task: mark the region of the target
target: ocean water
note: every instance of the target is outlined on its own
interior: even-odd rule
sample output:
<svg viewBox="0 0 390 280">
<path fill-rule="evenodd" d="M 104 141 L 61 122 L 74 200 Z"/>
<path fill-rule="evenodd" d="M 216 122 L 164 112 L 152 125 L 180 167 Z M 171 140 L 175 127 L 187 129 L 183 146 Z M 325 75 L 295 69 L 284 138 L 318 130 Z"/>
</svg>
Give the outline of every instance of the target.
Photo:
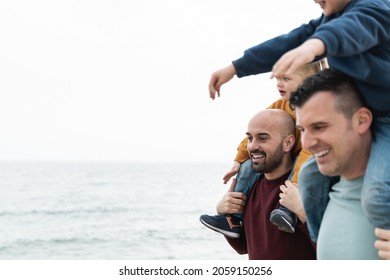
<svg viewBox="0 0 390 280">
<path fill-rule="evenodd" d="M 154 163 L 142 162 L 138 163 L 122 162 L 0 162 L 0 259 L 5 260 L 150 260 L 203 260 L 246 259 L 246 256 L 240 256 L 228 245 L 223 236 L 204 227 L 199 221 L 199 216 L 204 213 L 215 213 L 215 205 L 228 188 L 222 182 L 221 178 L 230 167 L 230 163 Z"/>
</svg>

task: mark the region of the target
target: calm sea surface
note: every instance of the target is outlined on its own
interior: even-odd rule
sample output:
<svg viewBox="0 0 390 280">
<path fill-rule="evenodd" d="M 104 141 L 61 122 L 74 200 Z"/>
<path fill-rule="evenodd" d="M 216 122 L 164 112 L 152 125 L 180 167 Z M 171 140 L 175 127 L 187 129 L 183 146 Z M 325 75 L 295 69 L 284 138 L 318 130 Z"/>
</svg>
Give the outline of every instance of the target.
<svg viewBox="0 0 390 280">
<path fill-rule="evenodd" d="M 153 260 L 160 259 L 204 260 L 213 259 L 246 259 L 246 256 L 240 256 L 228 245 L 223 236 L 204 227 L 199 221 L 199 216 L 204 213 L 214 213 L 216 203 L 228 188 L 222 182 L 221 178 L 230 167 L 230 163 L 144 163 L 102 162 L 0 162 L 0 259 L 46 260 L 53 259 L 92 259 L 96 260 L 121 259 Z"/>
</svg>

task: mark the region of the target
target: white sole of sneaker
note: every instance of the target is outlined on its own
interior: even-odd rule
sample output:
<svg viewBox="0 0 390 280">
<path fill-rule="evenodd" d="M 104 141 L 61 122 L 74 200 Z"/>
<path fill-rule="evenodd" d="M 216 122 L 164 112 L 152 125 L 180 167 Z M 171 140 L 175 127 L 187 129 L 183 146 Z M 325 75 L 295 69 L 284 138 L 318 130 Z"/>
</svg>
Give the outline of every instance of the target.
<svg viewBox="0 0 390 280">
<path fill-rule="evenodd" d="M 210 229 L 211 229 L 226 236 L 230 238 L 232 238 L 236 239 L 240 237 L 240 235 L 239 234 L 226 231 L 222 230 L 219 228 L 217 228 L 205 222 L 201 219 L 200 220 L 200 221 L 202 224 Z"/>
<path fill-rule="evenodd" d="M 278 227 L 281 230 L 285 232 L 292 233 L 296 232 L 295 231 L 294 227 L 283 217 L 281 216 L 275 216 L 270 219 L 271 223 Z"/>
</svg>

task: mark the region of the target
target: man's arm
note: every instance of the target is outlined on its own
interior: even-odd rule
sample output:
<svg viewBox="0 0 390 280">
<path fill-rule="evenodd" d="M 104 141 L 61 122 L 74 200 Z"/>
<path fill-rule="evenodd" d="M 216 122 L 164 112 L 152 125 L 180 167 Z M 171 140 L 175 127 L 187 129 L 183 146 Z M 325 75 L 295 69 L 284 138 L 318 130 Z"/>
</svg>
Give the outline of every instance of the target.
<svg viewBox="0 0 390 280">
<path fill-rule="evenodd" d="M 245 203 L 246 197 L 243 193 L 238 192 L 234 192 L 234 188 L 236 184 L 236 179 L 233 179 L 228 191 L 217 204 L 217 205 L 216 209 L 218 214 L 242 214 L 244 210 Z"/>
<path fill-rule="evenodd" d="M 245 204 L 246 196 L 242 193 L 237 192 L 233 192 L 236 183 L 236 179 L 233 179 L 228 191 L 217 204 L 217 214 L 232 214 L 236 213 L 243 214 Z M 236 239 L 225 237 L 227 241 L 236 252 L 240 254 L 247 254 L 247 247 L 245 233 L 243 229 L 240 235 L 240 238 Z"/>
</svg>

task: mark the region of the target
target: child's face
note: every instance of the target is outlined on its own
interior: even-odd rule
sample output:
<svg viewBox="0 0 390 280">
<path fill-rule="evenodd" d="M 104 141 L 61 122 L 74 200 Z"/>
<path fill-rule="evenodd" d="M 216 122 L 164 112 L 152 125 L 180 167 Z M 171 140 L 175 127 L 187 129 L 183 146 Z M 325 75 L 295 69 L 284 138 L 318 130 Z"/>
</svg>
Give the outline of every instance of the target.
<svg viewBox="0 0 390 280">
<path fill-rule="evenodd" d="M 351 0 L 314 0 L 315 3 L 319 4 L 325 16 L 329 16 L 333 14 L 337 13 L 343 10 L 344 8 Z"/>
<path fill-rule="evenodd" d="M 293 75 L 277 77 L 277 88 L 279 92 L 281 97 L 284 101 L 288 101 L 290 98 L 291 92 L 295 91 L 303 80 L 304 79 L 301 75 L 297 74 L 291 74 Z"/>
</svg>

